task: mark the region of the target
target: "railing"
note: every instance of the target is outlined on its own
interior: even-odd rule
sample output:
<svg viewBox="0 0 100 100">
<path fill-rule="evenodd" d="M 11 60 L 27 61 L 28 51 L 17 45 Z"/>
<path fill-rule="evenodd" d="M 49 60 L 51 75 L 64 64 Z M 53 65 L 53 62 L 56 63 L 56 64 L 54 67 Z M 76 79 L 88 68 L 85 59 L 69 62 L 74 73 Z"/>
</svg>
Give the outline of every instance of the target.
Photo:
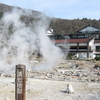
<svg viewBox="0 0 100 100">
<path fill-rule="evenodd" d="M 68 49 L 71 51 L 87 51 L 87 49 Z"/>
</svg>

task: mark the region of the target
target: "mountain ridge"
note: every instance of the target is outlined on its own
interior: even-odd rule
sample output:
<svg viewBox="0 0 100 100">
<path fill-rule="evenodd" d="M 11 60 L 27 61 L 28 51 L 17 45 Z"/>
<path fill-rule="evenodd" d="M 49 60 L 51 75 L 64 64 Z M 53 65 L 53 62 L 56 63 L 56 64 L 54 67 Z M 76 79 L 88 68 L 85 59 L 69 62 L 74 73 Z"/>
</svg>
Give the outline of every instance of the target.
<svg viewBox="0 0 100 100">
<path fill-rule="evenodd" d="M 79 18 L 71 20 L 69 19 L 53 18 L 55 17 L 51 18 L 50 17 L 45 15 L 45 14 L 34 10 L 28 9 L 26 10 L 29 10 L 38 15 L 39 14 L 44 14 L 44 16 L 46 16 L 49 20 L 49 18 L 52 19 L 50 23 L 49 28 L 50 30 L 52 28 L 55 34 L 73 34 L 77 33 L 77 31 L 89 25 L 90 24 L 94 27 L 96 27 L 100 29 L 100 20 L 92 19 L 82 18 L 84 19 L 79 19 Z M 2 17 L 5 12 L 10 11 L 14 8 L 22 9 L 25 10 L 23 8 L 12 6 L 0 3 L 0 17 Z M 30 19 L 28 19 L 28 23 L 30 23 Z"/>
</svg>

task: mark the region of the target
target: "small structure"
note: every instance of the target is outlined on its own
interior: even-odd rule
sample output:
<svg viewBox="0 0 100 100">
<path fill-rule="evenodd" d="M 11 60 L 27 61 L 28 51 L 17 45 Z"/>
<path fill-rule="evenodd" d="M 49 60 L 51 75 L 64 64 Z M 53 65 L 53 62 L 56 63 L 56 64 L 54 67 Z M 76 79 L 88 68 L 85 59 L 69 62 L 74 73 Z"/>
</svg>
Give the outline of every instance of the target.
<svg viewBox="0 0 100 100">
<path fill-rule="evenodd" d="M 46 35 L 48 36 L 52 36 L 54 32 L 53 33 L 53 29 L 49 29 L 51 30 L 48 30 Z"/>
<path fill-rule="evenodd" d="M 67 86 L 66 93 L 71 93 L 69 94 L 74 93 L 74 90 L 71 84 L 68 84 Z"/>
</svg>

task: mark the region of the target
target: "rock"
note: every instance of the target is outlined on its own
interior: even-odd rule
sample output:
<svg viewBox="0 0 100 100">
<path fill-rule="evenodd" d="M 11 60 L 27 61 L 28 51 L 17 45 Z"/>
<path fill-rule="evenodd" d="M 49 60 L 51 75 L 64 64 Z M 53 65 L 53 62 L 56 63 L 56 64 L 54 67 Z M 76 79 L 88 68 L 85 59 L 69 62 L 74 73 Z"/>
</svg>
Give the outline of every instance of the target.
<svg viewBox="0 0 100 100">
<path fill-rule="evenodd" d="M 98 72 L 98 75 L 100 75 L 100 72 Z"/>
<path fill-rule="evenodd" d="M 87 73 L 83 73 L 83 76 L 87 77 L 88 76 Z"/>
<path fill-rule="evenodd" d="M 10 100 L 8 97 L 3 100 Z"/>
<path fill-rule="evenodd" d="M 82 73 L 81 72 L 77 72 L 77 76 L 81 77 L 82 75 Z"/>
<path fill-rule="evenodd" d="M 6 74 L 3 76 L 7 77 L 11 77 L 11 74 Z"/>
</svg>

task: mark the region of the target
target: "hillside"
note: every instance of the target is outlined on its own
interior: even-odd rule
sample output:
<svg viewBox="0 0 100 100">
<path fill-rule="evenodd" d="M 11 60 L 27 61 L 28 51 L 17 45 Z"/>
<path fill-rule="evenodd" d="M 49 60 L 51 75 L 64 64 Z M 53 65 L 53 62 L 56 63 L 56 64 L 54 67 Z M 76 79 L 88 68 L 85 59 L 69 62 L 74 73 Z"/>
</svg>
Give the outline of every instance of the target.
<svg viewBox="0 0 100 100">
<path fill-rule="evenodd" d="M 35 20 L 35 21 L 39 18 L 34 17 L 34 15 L 37 15 L 42 14 L 46 17 L 51 21 L 50 23 L 50 27 L 48 28 L 53 28 L 55 34 L 71 34 L 75 33 L 82 28 L 83 28 L 88 25 L 90 24 L 95 27 L 100 28 L 100 20 L 98 20 L 92 19 L 94 20 L 85 18 L 81 19 L 77 19 L 79 18 L 73 20 L 67 19 L 53 18 L 51 18 L 40 12 L 39 12 L 32 10 L 31 10 L 33 13 L 33 15 L 30 19 L 30 16 L 25 16 L 21 18 L 23 19 L 21 20 L 26 21 L 27 18 L 27 20 L 26 24 L 29 23 L 27 24 L 31 23 L 31 21 Z M 8 11 L 10 11 L 13 9 L 11 8 L 16 8 L 21 9 L 23 8 L 9 6 L 4 4 L 0 4 L 0 18 L 4 15 L 2 14 Z"/>
<path fill-rule="evenodd" d="M 5 4 L 0 3 L 0 13 L 2 14 L 6 12 L 10 11 L 14 8 L 21 9 L 25 10 L 23 8 L 10 6 Z M 32 10 L 33 13 L 38 13 L 36 14 L 42 13 L 37 11 Z"/>
<path fill-rule="evenodd" d="M 94 27 L 100 28 L 100 20 L 97 20 L 93 19 L 95 20 L 84 18 L 82 19 L 76 19 L 72 20 L 66 19 L 56 19 L 56 21 L 52 21 L 51 25 L 54 30 L 55 33 L 58 34 L 70 34 L 75 33 L 79 30 L 85 27 L 90 24 Z"/>
<path fill-rule="evenodd" d="M 45 24 L 44 21 L 47 20 L 48 21 L 48 25 L 47 28 L 49 28 L 49 25 L 52 18 L 51 18 L 47 16 L 43 13 L 33 10 L 29 9 L 22 9 L 24 8 L 10 6 L 3 4 L 0 3 L 0 20 L 6 12 L 10 12 L 9 13 L 13 12 L 13 9 L 16 13 L 16 9 L 21 10 L 21 13 L 20 18 L 21 22 L 24 22 L 26 26 L 28 26 L 32 28 L 34 32 L 34 25 L 35 25 L 37 21 L 38 23 L 41 19 L 42 22 L 41 23 L 43 26 Z M 10 26 L 9 28 L 11 33 L 12 30 L 12 27 L 14 26 Z"/>
</svg>

